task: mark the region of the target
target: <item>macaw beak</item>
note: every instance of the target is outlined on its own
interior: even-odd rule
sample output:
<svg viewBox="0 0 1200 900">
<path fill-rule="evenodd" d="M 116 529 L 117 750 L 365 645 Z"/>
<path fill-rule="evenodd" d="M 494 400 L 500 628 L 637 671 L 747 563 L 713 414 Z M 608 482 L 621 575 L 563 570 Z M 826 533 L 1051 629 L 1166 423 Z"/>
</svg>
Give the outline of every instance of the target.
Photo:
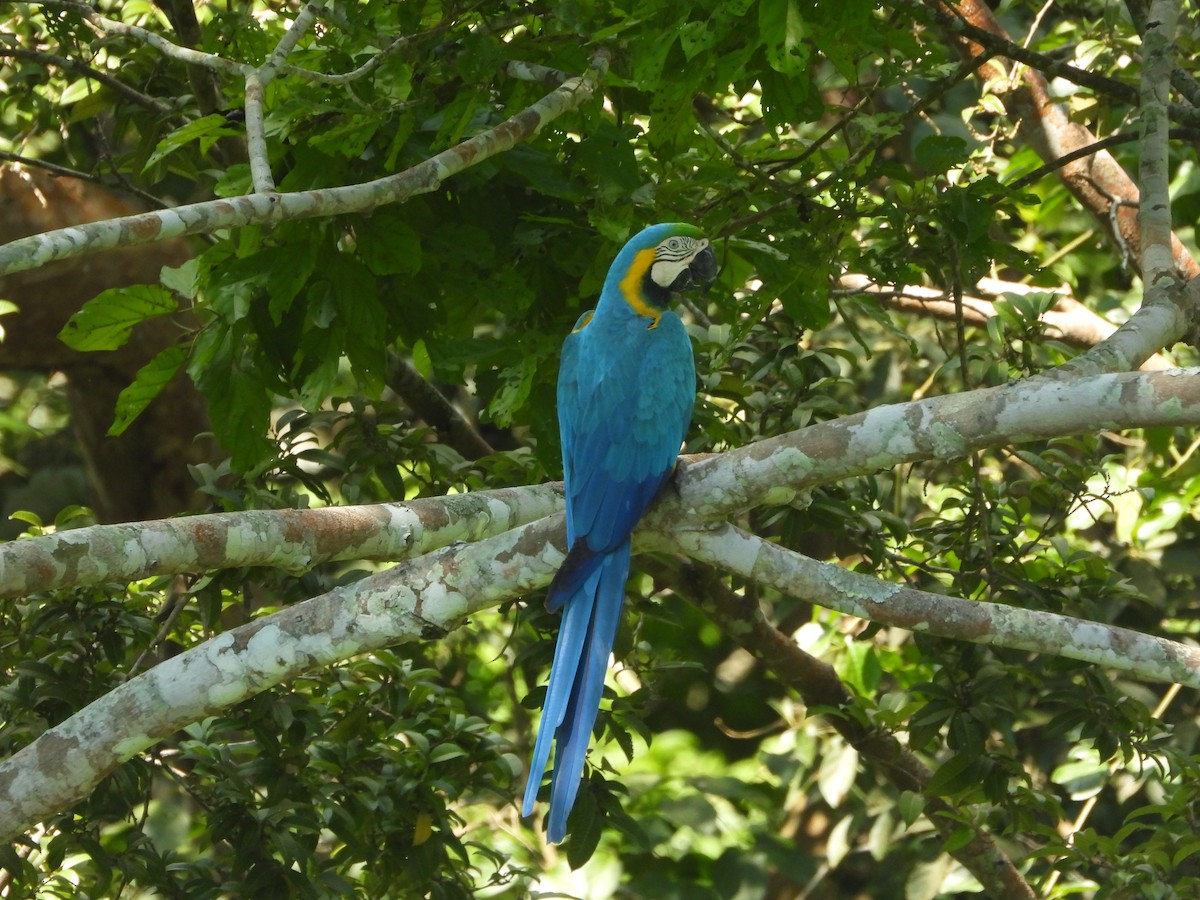
<svg viewBox="0 0 1200 900">
<path fill-rule="evenodd" d="M 689 266 L 679 274 L 671 285 L 671 291 L 681 291 L 700 286 L 707 286 L 713 282 L 718 272 L 718 265 L 713 249 L 710 245 L 698 253 Z"/>
</svg>

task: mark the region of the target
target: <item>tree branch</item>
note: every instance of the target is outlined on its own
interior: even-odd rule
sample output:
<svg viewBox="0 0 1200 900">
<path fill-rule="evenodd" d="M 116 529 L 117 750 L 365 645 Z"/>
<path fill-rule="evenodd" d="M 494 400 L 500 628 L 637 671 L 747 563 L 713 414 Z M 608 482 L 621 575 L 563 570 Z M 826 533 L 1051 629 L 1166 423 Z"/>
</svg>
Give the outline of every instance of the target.
<svg viewBox="0 0 1200 900">
<path fill-rule="evenodd" d="M 990 24 L 980 20 L 974 2 L 941 0 L 926 0 L 926 7 L 946 30 L 991 51 L 995 55 L 1010 59 L 1030 68 L 1088 88 L 1100 94 L 1134 105 L 1139 103 L 1139 90 L 1118 80 L 1090 72 L 1048 55 L 1031 50 L 1011 40 L 998 25 L 994 29 Z M 1200 111 L 1185 105 L 1170 103 L 1167 107 L 1172 119 L 1188 125 L 1200 125 Z M 1167 73 L 1164 73 L 1164 86 L 1167 82 Z"/>
<path fill-rule="evenodd" d="M 395 354 L 389 354 L 389 374 L 388 385 L 410 408 L 416 415 L 437 430 L 443 443 L 457 451 L 464 459 L 473 460 L 492 454 L 496 451 L 458 409 L 407 360 Z"/>
<path fill-rule="evenodd" d="M 588 74 L 573 78 L 508 120 L 432 157 L 402 173 L 355 185 L 293 193 L 258 193 L 185 205 L 169 209 L 65 228 L 0 245 L 0 275 L 36 268 L 55 260 L 71 258 L 117 247 L 131 246 L 179 236 L 210 232 L 217 229 L 367 211 L 382 205 L 399 202 L 436 190 L 445 180 L 536 135 L 546 124 L 587 102 L 607 67 L 607 52 L 597 52 Z"/>
<path fill-rule="evenodd" d="M 806 706 L 837 711 L 826 714 L 826 719 L 861 756 L 863 760 L 881 770 L 899 789 L 923 793 L 923 812 L 946 842 L 966 825 L 975 836 L 965 845 L 948 851 L 982 883 L 990 897 L 1032 900 L 1035 895 L 1005 853 L 967 812 L 953 808 L 941 798 L 924 793 L 934 773 L 890 732 L 868 724 L 865 717 L 841 713 L 859 705 L 830 665 L 808 654 L 767 620 L 757 603 L 748 607 L 744 599 L 731 591 L 713 568 L 688 562 L 683 570 L 688 599 L 710 616 L 725 633 L 756 658 L 781 683 L 800 694 Z"/>
<path fill-rule="evenodd" d="M 1056 159 L 1050 161 L 1008 183 L 1007 186 L 1015 190 L 1019 190 L 1034 184 L 1044 176 L 1056 172 L 1068 164 L 1092 155 L 1100 151 L 1140 140 L 1140 135 L 1132 132 L 1116 132 L 1091 144 L 1080 147 Z M 1200 140 L 1200 132 L 1195 128 L 1175 128 L 1168 131 L 1168 136 L 1173 140 Z"/>
<path fill-rule="evenodd" d="M 7 57 L 54 67 L 80 74 L 101 84 L 130 102 L 148 109 L 159 115 L 168 115 L 177 111 L 172 105 L 138 91 L 106 72 L 92 67 L 81 61 L 41 51 L 0 46 L 0 57 Z"/>
<path fill-rule="evenodd" d="M 1009 294 L 1052 294 L 1056 297 L 1054 306 L 1042 313 L 1038 320 L 1046 325 L 1045 336 L 1084 350 L 1097 345 L 1117 331 L 1118 327 L 1070 296 L 1067 286 L 1049 289 L 985 278 L 977 286 L 977 291 L 990 296 L 962 296 L 961 314 L 967 324 L 983 327 L 998 313 L 995 301 Z M 865 275 L 845 274 L 839 280 L 839 288 L 833 293 L 841 295 L 867 294 L 892 307 L 907 312 L 928 314 L 942 320 L 955 321 L 959 314 L 953 298 L 946 291 L 920 286 L 904 286 L 894 287 L 872 283 Z M 1142 371 L 1161 371 L 1172 368 L 1172 363 L 1160 354 L 1154 354 L 1141 365 Z"/>
<path fill-rule="evenodd" d="M 1072 121 L 1067 108 L 1052 96 L 1047 78 L 1036 68 L 1025 66 L 1011 79 L 1002 59 L 991 59 L 976 71 L 980 81 L 991 84 L 1022 136 L 1046 164 L 1057 161 L 1096 143 L 1096 137 L 1084 126 Z M 1086 211 L 1090 212 L 1136 266 L 1141 237 L 1136 214 L 1140 193 L 1128 174 L 1106 150 L 1071 161 L 1058 170 L 1059 178 Z M 998 52 L 1016 59 L 1023 48 L 1012 42 L 983 0 L 923 0 L 924 5 L 947 30 L 963 58 L 975 58 L 985 46 L 994 46 Z M 1200 268 L 1177 238 L 1171 243 L 1178 268 L 1189 278 L 1200 274 Z M 1130 104 L 1138 101 L 1136 90 L 1126 87 Z M 1153 348 L 1153 352 L 1165 346 L 1166 342 Z"/>
<path fill-rule="evenodd" d="M 1070 658 L 1137 674 L 1141 677 L 1200 688 L 1200 648 L 1115 627 L 1048 612 L 924 592 L 816 561 L 727 524 L 709 529 L 655 533 L 653 548 L 681 553 L 689 557 L 844 614 L 941 637 Z"/>
<path fill-rule="evenodd" d="M 649 533 L 726 519 L 755 506 L 793 503 L 814 486 L 921 460 L 960 458 L 976 450 L 1097 430 L 1200 423 L 1200 369 L 1177 369 L 1166 372 L 1113 374 L 1066 379 L 1044 375 L 1009 385 L 883 406 L 714 455 L 683 458 L 673 486 L 649 512 L 640 531 Z M 447 541 L 468 539 L 454 528 L 476 527 L 475 536 L 488 535 L 562 507 L 558 485 L 539 485 L 377 506 L 219 514 L 128 525 L 104 525 L 0 545 L 0 596 L 15 596 L 39 590 L 207 570 L 220 566 L 277 565 L 293 572 L 323 561 L 352 558 L 401 559 Z M 302 550 L 268 544 L 266 539 L 299 542 Z M 481 496 L 486 504 L 483 510 L 469 505 Z M 475 515 L 483 521 L 466 524 Z"/>
<path fill-rule="evenodd" d="M 247 153 L 254 190 L 259 193 L 274 193 L 275 184 L 271 170 L 265 132 L 264 93 L 267 86 L 282 71 L 287 58 L 304 34 L 315 24 L 318 11 L 327 0 L 313 0 L 304 6 L 289 25 L 275 48 L 262 66 L 245 73 L 245 116 Z"/>
<path fill-rule="evenodd" d="M 1069 380 L 1033 379 L 1021 384 L 889 406 L 750 445 L 688 466 L 675 495 L 664 495 L 637 534 L 637 550 L 671 547 L 786 591 L 800 593 L 855 615 L 955 638 L 1068 655 L 1141 674 L 1200 686 L 1200 650 L 1164 640 L 1056 615 L 927 594 L 814 562 L 725 525 L 704 531 L 703 518 L 722 517 L 754 504 L 792 502 L 805 486 L 922 458 L 953 458 L 978 448 L 1096 428 L 1200 422 L 1200 369 L 1167 373 L 1106 375 Z M 563 517 L 557 514 L 470 544 L 455 543 L 220 636 L 140 675 L 52 729 L 0 765 L 0 832 L 11 835 L 79 798 L 117 764 L 192 721 L 304 671 L 398 641 L 433 638 L 463 622 L 470 613 L 546 585 L 563 558 Z M 48 551 L 53 564 L 69 568 L 58 584 L 80 584 L 81 531 L 5 545 L 5 552 Z M 163 524 L 148 543 L 154 558 L 136 560 L 143 574 L 158 570 L 179 535 Z M 262 530 L 208 535 L 201 548 L 225 547 L 235 554 Z M 325 529 L 312 536 L 329 557 L 338 552 L 338 536 Z M 416 515 L 413 535 L 393 542 L 399 556 L 428 523 Z M 494 527 L 488 515 L 475 515 L 482 534 Z M 223 521 L 197 516 L 219 526 L 251 514 L 232 514 Z M 383 533 L 378 521 L 366 525 L 367 537 Z M 125 543 L 115 547 L 119 557 L 134 557 Z M 111 537 L 135 526 L 107 526 Z M 308 556 L 292 554 L 292 564 L 309 562 Z M 427 502 L 431 511 L 449 499 Z M 281 521 L 298 513 L 273 514 Z"/>
<path fill-rule="evenodd" d="M 1167 372 L 1106 374 L 1068 379 L 1048 374 L 1007 385 L 887 405 L 764 440 L 689 464 L 677 482 L 677 497 L 666 495 L 644 520 L 649 531 L 678 526 L 675 519 L 658 520 L 659 514 L 671 516 L 677 504 L 689 517 L 711 520 L 725 519 L 756 506 L 793 504 L 814 486 L 921 460 L 960 458 L 981 449 L 1100 430 L 1200 422 L 1200 369 L 1175 369 Z"/>
<path fill-rule="evenodd" d="M 111 691 L 42 735 L 0 764 L 0 840 L 7 840 L 87 795 L 102 778 L 123 761 L 186 726 L 297 675 L 360 654 L 405 641 L 437 639 L 463 624 L 471 614 L 545 585 L 565 554 L 529 526 L 470 544 L 455 544 L 241 626 L 169 659 Z M 551 520 L 561 529 L 562 519 Z M 531 531 L 539 540 L 528 541 Z"/>
<path fill-rule="evenodd" d="M 166 661 L 98 699 L 0 764 L 0 839 L 12 836 L 84 796 L 116 765 L 188 724 L 299 674 L 366 652 L 408 640 L 434 640 L 464 623 L 471 614 L 547 585 L 564 558 L 564 517 L 559 513 L 471 544 L 455 543 L 234 629 Z M 1019 648 L 1058 652 L 1154 678 L 1165 677 L 1188 685 L 1200 685 L 1200 649 L 1057 615 L 919 592 L 807 559 L 728 526 L 706 531 L 688 530 L 676 519 L 672 524 L 675 534 L 639 532 L 636 550 L 668 548 L 690 554 L 782 590 L 803 594 L 833 608 L 938 635 Z M 1047 633 L 1056 637 L 1051 647 L 1044 646 Z"/>
<path fill-rule="evenodd" d="M 251 566 L 271 566 L 298 575 L 321 563 L 346 559 L 393 560 L 420 555 L 456 542 L 481 540 L 562 510 L 561 485 L 540 485 L 468 493 L 402 503 L 287 510 L 258 510 L 200 515 L 129 524 L 99 525 L 0 544 L 0 597 L 15 597 L 77 585 L 132 581 L 157 575 L 181 574 Z"/>
<path fill-rule="evenodd" d="M 231 73 L 244 74 L 249 67 L 223 57 L 175 44 L 157 33 L 102 16 L 85 3 L 74 0 L 40 0 L 39 5 L 51 9 L 58 9 L 77 13 L 100 36 L 111 34 L 130 37 L 150 46 L 170 59 L 186 64 L 203 66 L 213 70 Z"/>
<path fill-rule="evenodd" d="M 1141 230 L 1140 262 L 1146 294 L 1145 303 L 1163 302 L 1177 280 L 1171 242 L 1173 238 L 1169 192 L 1168 124 L 1166 107 L 1169 95 L 1169 78 L 1173 65 L 1173 43 L 1178 11 L 1177 0 L 1153 0 L 1143 42 L 1144 54 L 1141 82 L 1141 130 L 1139 179 L 1142 196 L 1137 219 Z"/>
<path fill-rule="evenodd" d="M 1193 107 L 1200 107 L 1200 83 L 1191 72 L 1177 65 L 1173 65 L 1170 74 L 1170 79 L 1172 87 L 1189 101 Z M 1125 5 L 1139 34 L 1144 37 L 1150 15 L 1149 0 L 1126 0 Z"/>
</svg>

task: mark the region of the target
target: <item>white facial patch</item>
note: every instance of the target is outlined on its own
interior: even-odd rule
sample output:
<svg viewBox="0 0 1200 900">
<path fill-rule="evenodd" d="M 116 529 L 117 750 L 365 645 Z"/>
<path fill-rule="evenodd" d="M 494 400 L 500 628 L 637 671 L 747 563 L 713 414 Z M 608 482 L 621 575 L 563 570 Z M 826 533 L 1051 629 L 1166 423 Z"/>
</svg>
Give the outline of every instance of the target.
<svg viewBox="0 0 1200 900">
<path fill-rule="evenodd" d="M 660 287 L 669 288 L 683 271 L 689 267 L 697 255 L 709 246 L 709 241 L 704 238 L 697 238 L 686 236 L 673 236 L 659 244 L 655 252 L 655 260 L 650 269 L 650 277 Z"/>
</svg>

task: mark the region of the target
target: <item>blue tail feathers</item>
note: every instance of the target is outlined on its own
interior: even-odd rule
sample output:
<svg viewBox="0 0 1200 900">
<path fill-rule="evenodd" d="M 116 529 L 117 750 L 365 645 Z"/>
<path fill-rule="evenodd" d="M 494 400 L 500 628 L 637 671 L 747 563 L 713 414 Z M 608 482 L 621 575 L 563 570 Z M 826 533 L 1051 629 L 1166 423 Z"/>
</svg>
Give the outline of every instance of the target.
<svg viewBox="0 0 1200 900">
<path fill-rule="evenodd" d="M 613 550 L 597 554 L 587 553 L 587 558 L 572 569 L 566 580 L 557 579 L 546 604 L 565 607 L 556 647 L 523 806 L 523 816 L 531 815 L 543 773 L 548 763 L 552 739 L 557 746 L 552 777 L 547 832 L 550 840 L 557 843 L 565 837 L 567 820 L 580 786 L 586 752 L 601 700 L 608 660 L 616 635 L 631 558 L 630 543 L 628 539 Z M 569 595 L 560 592 L 565 586 L 573 589 Z"/>
</svg>

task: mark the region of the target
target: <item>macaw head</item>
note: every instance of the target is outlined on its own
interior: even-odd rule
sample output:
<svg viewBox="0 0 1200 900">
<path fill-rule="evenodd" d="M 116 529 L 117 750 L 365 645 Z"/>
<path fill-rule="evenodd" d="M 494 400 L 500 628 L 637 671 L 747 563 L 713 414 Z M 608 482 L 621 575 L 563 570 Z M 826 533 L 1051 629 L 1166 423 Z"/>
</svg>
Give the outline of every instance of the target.
<svg viewBox="0 0 1200 900">
<path fill-rule="evenodd" d="M 618 255 L 609 271 L 606 288 L 615 287 L 637 313 L 656 319 L 669 303 L 671 294 L 714 281 L 717 271 L 716 257 L 710 243 L 695 226 L 682 223 L 664 223 L 647 227 L 630 239 Z"/>
</svg>

